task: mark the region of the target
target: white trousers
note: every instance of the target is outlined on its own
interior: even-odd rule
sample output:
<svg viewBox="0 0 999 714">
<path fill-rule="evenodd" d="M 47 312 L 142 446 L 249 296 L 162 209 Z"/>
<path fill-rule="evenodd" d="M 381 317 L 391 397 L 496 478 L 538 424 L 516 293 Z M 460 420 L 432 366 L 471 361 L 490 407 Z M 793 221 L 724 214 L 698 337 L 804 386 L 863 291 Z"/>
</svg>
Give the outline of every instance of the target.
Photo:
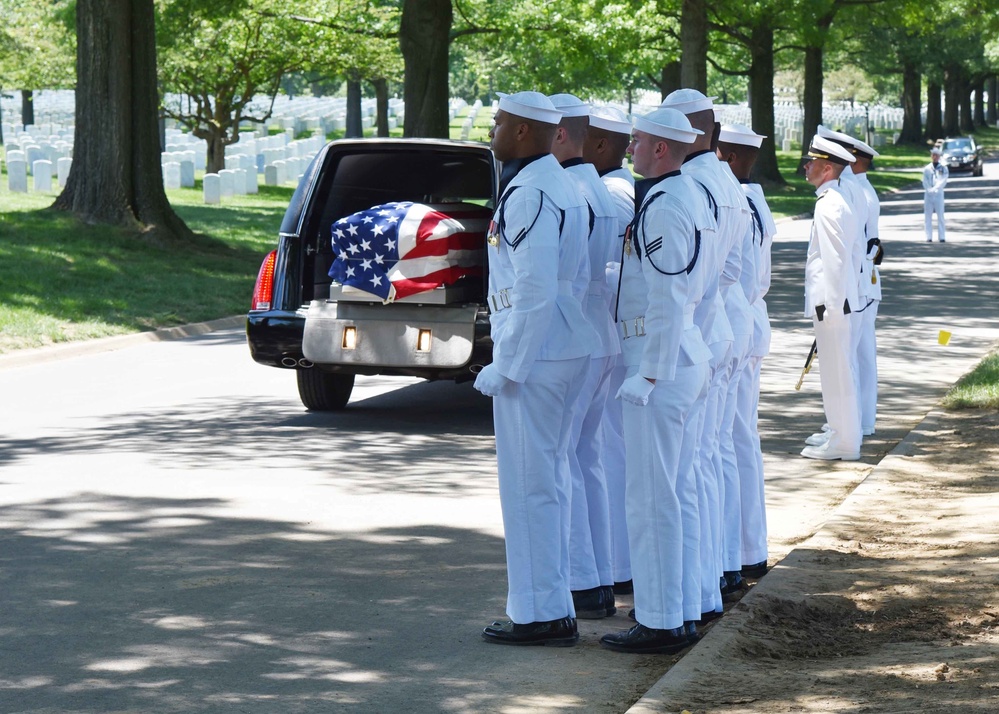
<svg viewBox="0 0 999 714">
<path fill-rule="evenodd" d="M 863 312 L 857 312 L 855 311 L 850 313 L 848 317 L 850 321 L 851 339 L 850 355 L 851 361 L 851 370 L 854 380 L 854 389 L 857 396 L 857 404 L 856 404 L 858 424 L 862 424 L 861 384 L 860 371 L 860 345 L 862 338 L 862 334 L 864 327 Z M 866 302 L 866 298 L 862 297 L 860 299 Z"/>
<path fill-rule="evenodd" d="M 702 561 L 701 584 L 702 612 L 721 611 L 722 605 L 719 583 L 723 571 L 722 562 L 722 471 L 718 429 L 721 421 L 718 416 L 724 384 L 722 378 L 728 364 L 732 348 L 732 342 L 722 342 L 709 345 L 712 355 L 709 365 L 709 385 L 706 400 L 696 402 L 692 418 L 697 420 L 698 448 L 695 463 L 699 487 L 699 504 L 700 508 Z"/>
<path fill-rule="evenodd" d="M 826 420 L 830 428 L 829 449 L 852 453 L 859 452 L 862 440 L 855 380 L 852 370 L 851 339 L 851 315 L 827 314 L 822 321 L 812 318 L 816 337 L 822 398 Z"/>
<path fill-rule="evenodd" d="M 570 487 L 566 462 L 568 452 L 573 401 L 581 385 L 589 358 L 584 357 L 572 360 L 536 362 L 525 382 L 508 384 L 493 400 L 499 489 L 504 524 L 508 577 L 507 615 L 517 624 L 547 621 L 575 615 L 569 584 L 568 523 L 570 516 Z"/>
<path fill-rule="evenodd" d="M 944 193 L 942 191 L 932 194 L 924 194 L 924 211 L 925 229 L 926 241 L 932 240 L 932 215 L 935 211 L 937 218 L 938 237 L 941 242 L 946 241 L 946 236 L 944 210 Z"/>
<path fill-rule="evenodd" d="M 767 560 L 767 531 L 762 451 L 758 427 L 758 412 L 762 356 L 750 356 L 739 380 L 733 434 L 739 471 L 741 514 L 741 565 L 752 565 Z"/>
<path fill-rule="evenodd" d="M 692 483 L 693 479 L 677 480 L 685 422 L 707 378 L 708 365 L 678 366 L 674 381 L 657 381 L 646 406 L 623 404 L 627 468 L 626 504 L 635 596 L 636 620 L 648 628 L 665 629 L 680 627 L 684 621 L 682 585 L 684 542 L 678 483 Z M 684 494 L 682 500 L 690 503 L 691 497 Z"/>
<path fill-rule="evenodd" d="M 722 467 L 721 476 L 722 514 L 722 563 L 724 571 L 739 571 L 742 565 L 741 554 L 741 494 L 740 477 L 733 436 L 739 382 L 748 359 L 750 336 L 736 336 L 726 373 L 722 377 L 723 388 L 719 412 L 719 450 Z"/>
<path fill-rule="evenodd" d="M 875 326 L 880 301 L 874 299 L 861 314 L 862 322 L 862 327 L 858 346 L 859 396 L 861 407 L 861 426 L 864 432 L 872 433 L 876 425 L 878 391 L 877 348 Z"/>
<path fill-rule="evenodd" d="M 622 401 L 615 397 L 626 375 L 626 367 L 617 364 L 610 374 L 608 394 L 604 415 L 604 445 L 603 459 L 605 480 L 607 485 L 610 519 L 612 558 L 612 576 L 615 582 L 625 582 L 632 579 L 630 552 L 625 511 L 625 473 L 626 467 L 623 428 Z"/>
<path fill-rule="evenodd" d="M 613 584 L 609 498 L 603 463 L 603 417 L 610 384 L 610 373 L 616 360 L 615 356 L 590 359 L 573 411 L 568 464 L 571 482 L 571 506 L 569 544 L 571 590 L 582 590 Z"/>
</svg>

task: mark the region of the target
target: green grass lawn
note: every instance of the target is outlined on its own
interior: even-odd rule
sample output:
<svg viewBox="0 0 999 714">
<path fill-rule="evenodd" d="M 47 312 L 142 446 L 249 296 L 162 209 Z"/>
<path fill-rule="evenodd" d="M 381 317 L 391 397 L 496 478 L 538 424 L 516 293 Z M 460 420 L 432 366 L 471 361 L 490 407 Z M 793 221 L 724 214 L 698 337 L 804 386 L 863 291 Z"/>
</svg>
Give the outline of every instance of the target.
<svg viewBox="0 0 999 714">
<path fill-rule="evenodd" d="M 943 401 L 943 407 L 950 409 L 999 409 L 999 351 L 995 351 L 982 360 L 971 372 L 961 378 L 945 397 Z"/>
</svg>

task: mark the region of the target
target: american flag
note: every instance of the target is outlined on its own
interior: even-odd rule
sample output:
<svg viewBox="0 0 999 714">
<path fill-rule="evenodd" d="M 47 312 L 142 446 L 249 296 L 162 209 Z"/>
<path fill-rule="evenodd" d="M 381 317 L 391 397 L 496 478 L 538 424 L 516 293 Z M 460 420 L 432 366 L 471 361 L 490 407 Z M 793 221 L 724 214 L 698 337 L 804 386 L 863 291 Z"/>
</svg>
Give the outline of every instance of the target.
<svg viewBox="0 0 999 714">
<path fill-rule="evenodd" d="M 476 205 L 463 203 L 432 205 L 409 202 L 394 202 L 376 206 L 340 219 L 332 225 L 332 247 L 336 256 L 328 274 L 348 292 L 368 293 L 385 303 L 453 283 L 463 276 L 482 276 L 484 237 L 491 211 Z"/>
</svg>

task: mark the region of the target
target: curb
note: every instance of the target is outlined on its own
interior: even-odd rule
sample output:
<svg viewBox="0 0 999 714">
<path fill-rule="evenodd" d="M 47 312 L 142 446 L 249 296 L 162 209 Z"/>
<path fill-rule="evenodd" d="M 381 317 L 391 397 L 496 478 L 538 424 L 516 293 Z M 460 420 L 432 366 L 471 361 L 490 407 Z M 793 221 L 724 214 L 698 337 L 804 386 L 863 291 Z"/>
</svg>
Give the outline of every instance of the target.
<svg viewBox="0 0 999 714">
<path fill-rule="evenodd" d="M 743 624 L 751 617 L 753 605 L 761 598 L 769 596 L 788 597 L 789 582 L 794 582 L 790 574 L 802 571 L 802 550 L 807 550 L 814 541 L 821 538 L 830 524 L 851 511 L 858 500 L 863 498 L 876 483 L 885 461 L 912 455 L 924 432 L 939 420 L 942 410 L 938 403 L 884 456 L 833 511 L 818 530 L 794 548 L 780 561 L 729 611 L 720 619 L 696 646 L 684 655 L 633 705 L 627 710 L 626 714 L 661 714 L 691 682 L 703 682 L 703 672 L 709 662 L 731 650 Z"/>
<path fill-rule="evenodd" d="M 245 315 L 238 315 L 214 320 L 118 336 L 64 343 L 38 348 L 19 350 L 8 354 L 0 355 L 0 370 L 15 368 L 122 349 L 150 342 L 170 341 L 243 326 L 246 320 Z"/>
</svg>

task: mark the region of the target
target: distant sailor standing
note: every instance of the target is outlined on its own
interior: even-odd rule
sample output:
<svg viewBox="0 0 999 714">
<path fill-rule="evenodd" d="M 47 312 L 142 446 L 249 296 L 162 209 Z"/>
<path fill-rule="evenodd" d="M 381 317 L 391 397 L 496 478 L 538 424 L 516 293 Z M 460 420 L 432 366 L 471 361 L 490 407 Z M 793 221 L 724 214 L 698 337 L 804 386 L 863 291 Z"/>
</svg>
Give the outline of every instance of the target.
<svg viewBox="0 0 999 714">
<path fill-rule="evenodd" d="M 547 97 L 535 91 L 502 96 L 490 135 L 493 153 L 503 164 L 499 200 L 487 240 L 493 361 L 480 372 L 473 386 L 493 399 L 499 488 L 505 533 L 509 589 L 507 603 L 508 621 L 495 622 L 483 630 L 484 640 L 500 644 L 571 646 L 579 639 L 569 582 L 568 542 L 569 496 L 568 469 L 559 463 L 567 458 L 573 399 L 582 383 L 595 335 L 581 307 L 590 279 L 586 242 L 587 211 L 585 202 L 549 151 L 561 116 Z"/>
<path fill-rule="evenodd" d="M 800 454 L 807 458 L 829 460 L 856 460 L 860 458 L 861 430 L 853 366 L 850 314 L 858 302 L 857 281 L 851 259 L 855 234 L 851 229 L 854 219 L 850 206 L 840 188 L 839 176 L 854 159 L 852 154 L 837 144 L 817 135 L 812 140 L 808 153 L 810 160 L 805 166 L 806 180 L 816 187 L 817 196 L 805 267 L 805 317 L 812 317 L 820 363 L 820 378 L 824 410 L 829 428 L 828 437 L 820 444 L 806 446 Z"/>
<path fill-rule="evenodd" d="M 931 163 L 926 166 L 923 171 L 922 183 L 924 190 L 924 213 L 926 242 L 932 242 L 932 215 L 936 212 L 939 242 L 946 242 L 946 236 L 944 210 L 944 189 L 949 179 L 949 169 L 940 161 L 941 155 L 941 150 L 935 147 L 931 151 Z"/>
</svg>

